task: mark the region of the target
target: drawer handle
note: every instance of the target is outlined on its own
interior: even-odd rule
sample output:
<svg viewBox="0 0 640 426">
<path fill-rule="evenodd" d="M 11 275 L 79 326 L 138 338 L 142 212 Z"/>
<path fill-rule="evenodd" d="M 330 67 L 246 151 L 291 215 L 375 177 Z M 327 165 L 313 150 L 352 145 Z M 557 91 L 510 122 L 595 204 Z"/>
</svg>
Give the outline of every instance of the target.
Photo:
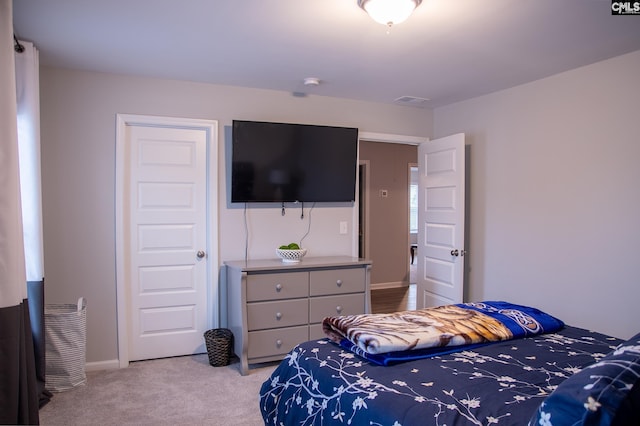
<svg viewBox="0 0 640 426">
<path fill-rule="evenodd" d="M 336 282 L 337 286 L 340 287 L 341 287 L 342 283 L 343 284 L 342 280 L 338 279 Z"/>
<path fill-rule="evenodd" d="M 336 308 L 336 312 L 339 314 L 341 313 L 343 309 L 342 306 L 338 305 Z"/>
<path fill-rule="evenodd" d="M 282 316 L 281 312 L 277 312 L 276 315 L 276 319 L 279 320 L 283 317 Z"/>
<path fill-rule="evenodd" d="M 275 286 L 277 292 L 280 292 L 282 290 L 282 286 L 281 284 L 277 284 L 276 287 Z"/>
<path fill-rule="evenodd" d="M 275 341 L 277 347 L 279 348 L 281 347 L 283 342 L 281 341 L 283 340 L 278 339 L 277 341 L 276 339 L 276 343 Z"/>
</svg>

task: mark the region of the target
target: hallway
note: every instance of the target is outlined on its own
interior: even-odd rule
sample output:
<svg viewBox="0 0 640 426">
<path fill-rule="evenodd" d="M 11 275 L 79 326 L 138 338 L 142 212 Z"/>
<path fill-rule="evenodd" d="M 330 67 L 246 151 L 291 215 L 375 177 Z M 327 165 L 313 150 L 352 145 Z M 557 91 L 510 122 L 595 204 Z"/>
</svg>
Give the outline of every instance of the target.
<svg viewBox="0 0 640 426">
<path fill-rule="evenodd" d="M 416 275 L 417 267 L 415 263 L 410 266 L 410 286 L 373 290 L 371 291 L 372 313 L 387 313 L 408 310 L 414 310 L 416 306 Z"/>
</svg>

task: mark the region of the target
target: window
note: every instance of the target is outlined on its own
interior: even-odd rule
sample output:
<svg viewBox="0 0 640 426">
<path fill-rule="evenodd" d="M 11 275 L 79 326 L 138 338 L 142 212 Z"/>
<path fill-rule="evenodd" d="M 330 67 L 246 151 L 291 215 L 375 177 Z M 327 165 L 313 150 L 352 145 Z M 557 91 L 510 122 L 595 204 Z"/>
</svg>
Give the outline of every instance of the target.
<svg viewBox="0 0 640 426">
<path fill-rule="evenodd" d="M 418 233 L 418 167 L 410 166 L 410 174 L 411 178 L 409 184 L 409 227 L 410 233 Z"/>
</svg>

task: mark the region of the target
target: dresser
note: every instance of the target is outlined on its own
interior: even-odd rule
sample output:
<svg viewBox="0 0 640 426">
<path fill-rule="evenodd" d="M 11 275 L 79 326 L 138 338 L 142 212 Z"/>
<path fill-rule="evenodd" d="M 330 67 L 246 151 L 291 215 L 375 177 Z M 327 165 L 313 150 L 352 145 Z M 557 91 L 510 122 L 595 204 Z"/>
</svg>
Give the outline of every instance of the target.
<svg viewBox="0 0 640 426">
<path fill-rule="evenodd" d="M 335 257 L 305 257 L 300 263 L 284 263 L 278 259 L 265 260 L 225 261 L 227 293 L 227 326 L 234 334 L 234 352 L 240 359 L 240 369 L 242 376 L 248 373 L 250 364 L 281 360 L 296 344 L 309 340 L 325 337 L 322 327 L 322 321 L 326 316 L 360 314 L 370 312 L 370 260 L 339 256 Z"/>
</svg>

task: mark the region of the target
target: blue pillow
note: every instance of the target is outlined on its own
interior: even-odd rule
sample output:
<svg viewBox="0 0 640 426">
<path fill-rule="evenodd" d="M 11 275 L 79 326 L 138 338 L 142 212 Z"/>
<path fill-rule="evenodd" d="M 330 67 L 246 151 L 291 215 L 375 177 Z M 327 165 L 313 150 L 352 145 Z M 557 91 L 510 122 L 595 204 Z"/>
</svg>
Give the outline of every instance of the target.
<svg viewBox="0 0 640 426">
<path fill-rule="evenodd" d="M 529 422 L 529 426 L 578 425 L 611 425 L 640 424 L 640 413 L 637 409 L 640 405 L 640 332 L 619 346 L 599 361 L 583 369 L 562 382 L 541 404 Z"/>
</svg>

